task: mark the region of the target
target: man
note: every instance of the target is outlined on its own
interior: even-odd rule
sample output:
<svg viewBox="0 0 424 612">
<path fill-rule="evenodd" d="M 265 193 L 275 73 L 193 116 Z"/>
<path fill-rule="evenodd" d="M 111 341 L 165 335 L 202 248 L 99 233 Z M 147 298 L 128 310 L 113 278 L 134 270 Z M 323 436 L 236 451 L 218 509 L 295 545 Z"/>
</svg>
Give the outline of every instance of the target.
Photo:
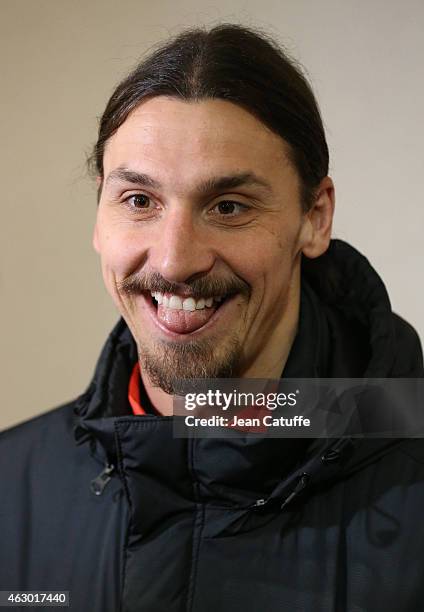
<svg viewBox="0 0 424 612">
<path fill-rule="evenodd" d="M 69 590 L 72 609 L 80 611 L 209 612 L 268 611 L 420 610 L 423 596 L 419 558 L 423 544 L 421 518 L 424 500 L 423 446 L 419 440 L 281 439 L 244 435 L 227 438 L 174 438 L 172 401 L 182 378 L 356 378 L 423 377 L 422 351 L 412 327 L 392 312 L 384 284 L 365 258 L 346 243 L 330 240 L 335 188 L 328 175 L 328 150 L 317 104 L 302 74 L 273 43 L 249 30 L 225 24 L 214 29 L 187 31 L 146 58 L 115 90 L 102 117 L 93 159 L 98 183 L 98 212 L 93 244 L 101 259 L 104 282 L 123 317 L 108 339 L 87 392 L 76 401 L 1 434 L 2 486 L 0 568 L 1 590 Z"/>
</svg>

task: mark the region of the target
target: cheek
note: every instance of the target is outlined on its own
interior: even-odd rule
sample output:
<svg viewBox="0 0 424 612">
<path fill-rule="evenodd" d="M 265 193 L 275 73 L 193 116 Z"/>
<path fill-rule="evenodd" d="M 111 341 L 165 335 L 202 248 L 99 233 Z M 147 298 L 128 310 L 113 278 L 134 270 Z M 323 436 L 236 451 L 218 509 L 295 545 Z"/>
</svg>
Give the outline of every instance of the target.
<svg viewBox="0 0 424 612">
<path fill-rule="evenodd" d="M 294 237 L 278 228 L 272 229 L 259 228 L 250 237 L 244 240 L 242 245 L 234 252 L 234 261 L 238 261 L 238 269 L 241 276 L 251 285 L 254 290 L 265 283 L 272 290 L 285 278 L 289 276 L 293 263 Z"/>
<path fill-rule="evenodd" d="M 143 245 L 133 232 L 119 232 L 115 231 L 111 232 L 106 231 L 100 235 L 100 251 L 103 273 L 107 278 L 113 277 L 119 280 L 126 277 L 140 267 L 143 260 Z"/>
</svg>

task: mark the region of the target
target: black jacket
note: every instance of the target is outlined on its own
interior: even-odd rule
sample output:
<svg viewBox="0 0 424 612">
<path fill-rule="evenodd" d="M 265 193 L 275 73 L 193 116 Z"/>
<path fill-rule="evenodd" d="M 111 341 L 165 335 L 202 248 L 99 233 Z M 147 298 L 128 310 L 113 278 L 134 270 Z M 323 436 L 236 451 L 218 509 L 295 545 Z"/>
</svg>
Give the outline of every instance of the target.
<svg viewBox="0 0 424 612">
<path fill-rule="evenodd" d="M 240 437 L 228 439 L 179 439 L 172 436 L 172 417 L 132 416 L 127 399 L 128 377 L 137 357 L 134 341 L 122 320 L 109 336 L 88 391 L 78 399 L 0 434 L 0 590 L 70 590 L 71 609 L 80 612 L 302 612 L 418 612 L 424 609 L 423 553 L 424 543 L 424 444 L 420 439 L 347 441 Z M 364 257 L 342 241 L 333 241 L 327 254 L 304 267 L 299 329 L 283 377 L 423 377 L 422 353 L 417 335 L 410 325 L 392 313 L 383 283 Z M 93 484 L 103 492 L 94 495 L 92 481 L 109 465 L 115 466 Z"/>
</svg>

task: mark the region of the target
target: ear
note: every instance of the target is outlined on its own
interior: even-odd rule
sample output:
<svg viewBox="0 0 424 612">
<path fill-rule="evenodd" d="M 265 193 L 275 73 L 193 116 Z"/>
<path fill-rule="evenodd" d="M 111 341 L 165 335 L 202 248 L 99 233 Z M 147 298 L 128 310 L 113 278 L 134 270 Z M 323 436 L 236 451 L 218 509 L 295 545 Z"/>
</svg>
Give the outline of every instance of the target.
<svg viewBox="0 0 424 612">
<path fill-rule="evenodd" d="M 316 258 L 323 254 L 329 247 L 335 203 L 335 194 L 334 185 L 332 179 L 327 176 L 321 182 L 318 187 L 316 194 L 316 198 L 311 208 L 306 214 L 307 219 L 305 220 L 308 227 L 307 238 L 302 248 L 303 254 L 309 258 Z"/>
<path fill-rule="evenodd" d="M 99 238 L 98 232 L 97 221 L 96 222 L 94 228 L 92 240 L 92 243 L 93 247 L 97 253 L 100 253 Z M 97 194 L 98 192 L 97 199 L 99 203 L 100 198 L 102 182 L 102 177 L 98 175 L 97 177 L 96 175 Z"/>
<path fill-rule="evenodd" d="M 102 189 L 103 180 L 101 176 L 99 175 L 96 176 L 97 195 L 97 204 L 99 203 L 101 195 Z"/>
<path fill-rule="evenodd" d="M 99 254 L 100 254 L 99 237 L 98 232 L 98 228 L 97 223 L 96 221 L 94 228 L 92 240 L 92 244 L 95 251 Z"/>
</svg>

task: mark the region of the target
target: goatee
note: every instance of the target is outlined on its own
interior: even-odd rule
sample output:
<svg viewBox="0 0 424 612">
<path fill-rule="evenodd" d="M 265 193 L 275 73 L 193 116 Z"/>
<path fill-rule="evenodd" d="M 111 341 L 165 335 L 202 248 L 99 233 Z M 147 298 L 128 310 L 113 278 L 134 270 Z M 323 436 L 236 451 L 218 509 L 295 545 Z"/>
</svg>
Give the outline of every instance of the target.
<svg viewBox="0 0 424 612">
<path fill-rule="evenodd" d="M 224 348 L 220 352 L 213 340 L 192 341 L 184 343 L 170 342 L 160 342 L 154 353 L 145 346 L 139 345 L 139 356 L 141 371 L 146 373 L 153 385 L 158 387 L 168 394 L 175 395 L 184 395 L 189 387 L 190 380 L 197 379 L 230 378 L 235 375 L 242 351 L 242 346 L 235 336 L 230 335 L 226 340 Z"/>
</svg>

